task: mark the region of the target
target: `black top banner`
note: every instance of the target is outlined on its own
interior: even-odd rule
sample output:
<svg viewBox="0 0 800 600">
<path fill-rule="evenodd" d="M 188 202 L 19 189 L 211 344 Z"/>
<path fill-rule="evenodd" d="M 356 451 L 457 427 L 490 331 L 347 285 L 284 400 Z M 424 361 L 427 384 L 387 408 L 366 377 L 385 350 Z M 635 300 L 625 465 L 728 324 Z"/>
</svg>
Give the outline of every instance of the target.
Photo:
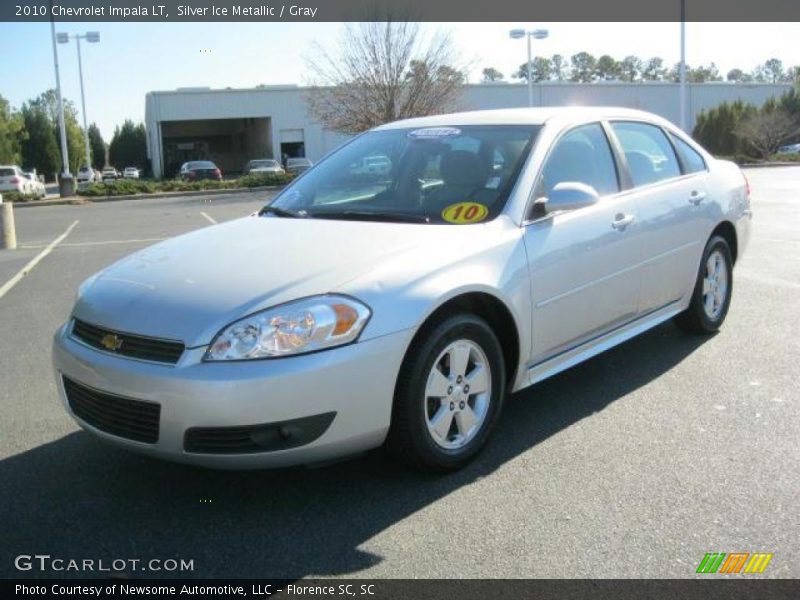
<svg viewBox="0 0 800 600">
<path fill-rule="evenodd" d="M 56 20 L 62 22 L 301 22 L 379 21 L 396 20 L 430 22 L 483 22 L 522 21 L 553 22 L 639 22 L 680 21 L 683 13 L 686 21 L 735 22 L 783 22 L 800 20 L 800 2 L 796 0 L 661 0 L 657 1 L 629 0 L 317 0 L 297 0 L 269 2 L 265 0 L 156 0 L 152 3 L 135 0 L 1 0 L 0 5 L 0 21 L 27 22 Z"/>
</svg>

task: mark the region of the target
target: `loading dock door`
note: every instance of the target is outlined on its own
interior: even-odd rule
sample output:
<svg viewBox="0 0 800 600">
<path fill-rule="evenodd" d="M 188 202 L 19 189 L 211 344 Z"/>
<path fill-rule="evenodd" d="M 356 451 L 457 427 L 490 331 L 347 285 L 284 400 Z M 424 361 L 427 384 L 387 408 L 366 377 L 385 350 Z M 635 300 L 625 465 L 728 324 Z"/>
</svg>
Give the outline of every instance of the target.
<svg viewBox="0 0 800 600">
<path fill-rule="evenodd" d="M 304 129 L 281 129 L 279 134 L 281 158 L 284 163 L 287 158 L 294 158 L 305 157 Z"/>
</svg>

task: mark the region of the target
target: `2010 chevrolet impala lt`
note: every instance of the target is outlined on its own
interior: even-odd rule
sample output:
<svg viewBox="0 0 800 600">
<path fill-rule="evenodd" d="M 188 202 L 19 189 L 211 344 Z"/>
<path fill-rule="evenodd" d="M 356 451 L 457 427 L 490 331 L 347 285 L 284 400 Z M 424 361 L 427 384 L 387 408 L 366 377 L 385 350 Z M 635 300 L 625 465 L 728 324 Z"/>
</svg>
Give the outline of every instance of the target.
<svg viewBox="0 0 800 600">
<path fill-rule="evenodd" d="M 138 251 L 82 283 L 70 319 L 54 336 L 54 364 L 63 405 L 84 429 L 114 444 L 167 459 L 220 468 L 251 468 L 317 462 L 385 445 L 416 467 L 440 471 L 461 467 L 483 448 L 499 419 L 506 393 L 527 387 L 672 318 L 686 331 L 703 334 L 720 328 L 731 300 L 733 266 L 746 245 L 751 219 L 749 187 L 735 164 L 715 159 L 669 122 L 645 112 L 613 108 L 543 108 L 475 112 L 422 118 L 386 124 L 354 138 L 290 184 L 259 213 L 177 237 Z"/>
</svg>

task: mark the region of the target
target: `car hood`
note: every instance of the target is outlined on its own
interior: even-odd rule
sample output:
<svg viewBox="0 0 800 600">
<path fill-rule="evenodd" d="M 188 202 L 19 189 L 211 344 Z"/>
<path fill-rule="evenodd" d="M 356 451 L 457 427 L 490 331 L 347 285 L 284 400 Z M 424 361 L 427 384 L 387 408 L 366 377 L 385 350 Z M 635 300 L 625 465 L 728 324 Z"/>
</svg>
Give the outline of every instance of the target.
<svg viewBox="0 0 800 600">
<path fill-rule="evenodd" d="M 190 347 L 208 344 L 216 333 L 227 324 L 253 312 L 302 297 L 342 290 L 343 285 L 358 278 L 362 280 L 381 266 L 401 260 L 403 255 L 414 256 L 437 253 L 439 248 L 456 249 L 475 244 L 474 228 L 449 225 L 405 224 L 266 217 L 247 217 L 186 234 L 144 249 L 112 265 L 94 276 L 82 285 L 73 315 L 92 324 L 123 332 L 183 341 Z"/>
</svg>

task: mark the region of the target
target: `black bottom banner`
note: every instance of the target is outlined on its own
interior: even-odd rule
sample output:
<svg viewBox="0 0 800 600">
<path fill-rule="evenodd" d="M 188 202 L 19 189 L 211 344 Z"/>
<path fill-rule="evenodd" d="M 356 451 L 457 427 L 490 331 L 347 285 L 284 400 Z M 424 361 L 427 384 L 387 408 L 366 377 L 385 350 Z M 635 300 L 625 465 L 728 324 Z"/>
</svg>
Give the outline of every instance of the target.
<svg viewBox="0 0 800 600">
<path fill-rule="evenodd" d="M 618 600 L 643 598 L 675 600 L 692 599 L 800 599 L 800 580 L 786 580 L 724 579 L 716 577 L 712 579 L 680 580 L 386 580 L 352 579 L 265 580 L 42 580 L 4 580 L 0 588 L 0 598 L 86 598 L 117 599 L 138 597 L 155 598 L 177 598 L 200 597 L 224 599 L 233 598 L 317 599 L 321 600 L 355 598 L 366 600 L 406 599 L 411 600 L 441 599 L 464 600 L 481 599 L 587 599 L 606 598 Z"/>
</svg>

